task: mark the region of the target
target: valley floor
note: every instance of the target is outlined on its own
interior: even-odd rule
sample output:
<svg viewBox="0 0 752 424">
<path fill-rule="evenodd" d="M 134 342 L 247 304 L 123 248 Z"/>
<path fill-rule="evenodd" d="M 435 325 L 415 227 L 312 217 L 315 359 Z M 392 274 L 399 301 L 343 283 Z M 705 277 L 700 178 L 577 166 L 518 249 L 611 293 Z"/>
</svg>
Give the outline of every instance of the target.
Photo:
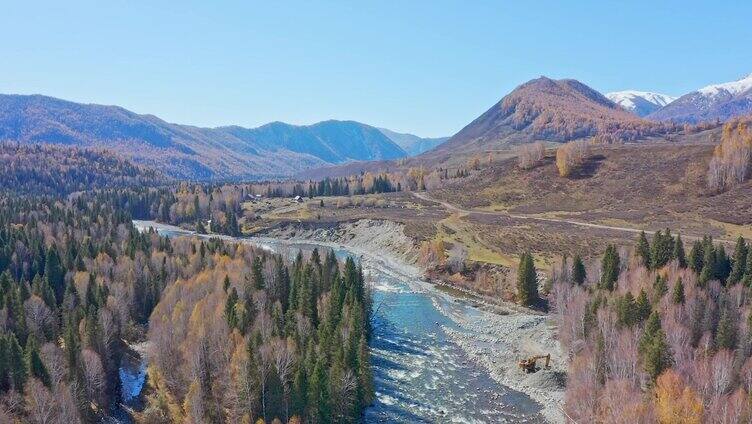
<svg viewBox="0 0 752 424">
<path fill-rule="evenodd" d="M 462 348 L 470 359 L 483 367 L 495 381 L 513 390 L 525 393 L 542 406 L 541 414 L 550 422 L 564 422 L 562 408 L 566 373 L 566 361 L 556 337 L 556 329 L 549 316 L 511 304 L 487 301 L 482 297 L 451 288 L 443 290 L 441 285 L 422 283 L 418 290 L 437 290 L 441 293 L 434 301 L 434 306 L 459 326 L 455 328 L 444 327 L 445 331 L 456 344 Z M 344 223 L 335 228 L 307 229 L 295 226 L 287 226 L 269 231 L 265 236 L 292 241 L 296 240 L 319 243 L 333 247 L 343 246 L 360 255 L 362 261 L 416 281 L 422 280 L 424 271 L 417 263 L 417 254 L 414 241 L 404 235 L 404 225 L 388 221 L 362 220 L 356 222 Z M 516 364 L 520 359 L 549 352 L 552 358 L 551 367 L 532 374 L 526 374 Z M 501 397 L 504 393 L 486 393 L 492 397 Z"/>
</svg>

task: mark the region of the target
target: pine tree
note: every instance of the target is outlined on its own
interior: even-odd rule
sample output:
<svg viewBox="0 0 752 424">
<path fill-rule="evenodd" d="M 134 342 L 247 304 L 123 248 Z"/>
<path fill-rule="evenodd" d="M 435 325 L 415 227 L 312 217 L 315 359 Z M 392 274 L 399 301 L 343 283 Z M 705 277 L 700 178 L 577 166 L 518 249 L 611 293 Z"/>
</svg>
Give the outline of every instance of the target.
<svg viewBox="0 0 752 424">
<path fill-rule="evenodd" d="M 683 304 L 685 300 L 684 287 L 682 278 L 679 278 L 676 284 L 675 284 L 672 296 L 672 300 L 674 304 Z"/>
<path fill-rule="evenodd" d="M 606 250 L 602 262 L 602 270 L 600 286 L 603 289 L 613 291 L 615 287 L 615 284 L 618 279 L 620 271 L 620 259 L 618 254 L 614 245 L 609 245 Z"/>
<path fill-rule="evenodd" d="M 224 292 L 227 292 L 230 286 L 230 280 L 228 275 L 226 274 L 223 281 L 223 288 Z"/>
<path fill-rule="evenodd" d="M 689 265 L 696 274 L 700 274 L 704 266 L 704 257 L 703 244 L 699 241 L 695 241 L 689 255 Z"/>
<path fill-rule="evenodd" d="M 752 246 L 748 246 L 748 252 L 746 260 L 746 270 L 745 275 L 743 278 L 743 284 L 747 287 L 752 287 Z"/>
<path fill-rule="evenodd" d="M 308 397 L 311 418 L 318 423 L 324 423 L 331 422 L 331 411 L 328 374 L 326 366 L 322 356 L 316 362 L 310 381 Z"/>
<path fill-rule="evenodd" d="M 731 260 L 726 253 L 725 248 L 722 243 L 716 250 L 716 269 L 715 274 L 717 279 L 722 282 L 726 283 L 731 272 L 732 268 Z"/>
<path fill-rule="evenodd" d="M 643 330 L 643 334 L 640 340 L 639 345 L 639 350 L 641 354 L 643 354 L 651 342 L 653 338 L 661 328 L 661 323 L 660 316 L 657 311 L 653 311 L 650 315 L 647 321 Z"/>
<path fill-rule="evenodd" d="M 663 371 L 671 366 L 672 359 L 669 347 L 667 343 L 665 334 L 661 327 L 660 317 L 655 310 L 649 317 L 639 344 L 639 350 L 642 361 L 643 367 L 653 382 Z"/>
<path fill-rule="evenodd" d="M 224 315 L 230 329 L 234 328 L 238 328 L 238 319 L 235 308 L 237 303 L 239 299 L 237 291 L 233 286 L 228 296 L 225 304 Z"/>
<path fill-rule="evenodd" d="M 40 380 L 43 384 L 49 388 L 51 385 L 50 375 L 41 358 L 38 346 L 34 337 L 29 337 L 26 345 L 25 356 L 26 365 L 31 376 Z"/>
<path fill-rule="evenodd" d="M 373 402 L 375 394 L 374 387 L 373 374 L 370 362 L 370 356 L 365 334 L 360 339 L 358 346 L 358 364 L 357 373 L 359 382 L 358 387 L 358 393 L 359 403 L 362 408 L 368 406 Z"/>
<path fill-rule="evenodd" d="M 619 297 L 616 302 L 617 322 L 620 326 L 625 326 L 630 327 L 638 322 L 639 315 L 636 302 L 631 292 L 627 292 L 623 297 Z"/>
<path fill-rule="evenodd" d="M 638 322 L 643 322 L 650 316 L 652 308 L 645 291 L 641 289 L 636 301 L 638 318 Z"/>
<path fill-rule="evenodd" d="M 586 277 L 586 270 L 583 262 L 579 254 L 576 254 L 574 257 L 572 267 L 572 279 L 574 283 L 578 285 L 582 285 L 585 281 Z"/>
<path fill-rule="evenodd" d="M 716 347 L 719 349 L 727 349 L 731 350 L 736 347 L 737 339 L 737 332 L 734 320 L 726 310 L 724 310 L 721 315 L 718 325 L 715 341 Z"/>
<path fill-rule="evenodd" d="M 706 245 L 703 249 L 704 253 L 703 266 L 698 279 L 698 282 L 701 287 L 705 287 L 709 281 L 715 278 L 716 269 L 715 258 L 715 251 L 711 245 L 709 248 Z"/>
<path fill-rule="evenodd" d="M 673 245 L 674 247 L 672 256 L 677 262 L 679 267 L 683 269 L 687 268 L 688 265 L 685 251 L 682 240 L 680 235 L 678 234 Z"/>
<path fill-rule="evenodd" d="M 650 269 L 652 264 L 650 246 L 644 231 L 641 231 L 639 235 L 635 251 L 640 260 L 641 263 L 645 268 Z"/>
<path fill-rule="evenodd" d="M 47 281 L 52 288 L 58 304 L 62 303 L 65 288 L 64 285 L 64 273 L 61 262 L 56 249 L 54 245 L 51 245 L 47 252 L 45 260 L 45 270 L 44 274 Z"/>
<path fill-rule="evenodd" d="M 28 370 L 24 358 L 23 351 L 14 333 L 10 333 L 7 337 L 7 349 L 8 367 L 9 375 L 14 387 L 21 393 L 28 377 Z"/>
<path fill-rule="evenodd" d="M 663 330 L 659 329 L 652 339 L 643 357 L 645 371 L 651 378 L 652 383 L 667 369 L 671 367 L 672 361 L 672 356 L 668 344 L 666 340 L 666 336 Z"/>
<path fill-rule="evenodd" d="M 518 269 L 517 282 L 518 299 L 522 305 L 529 306 L 533 304 L 538 300 L 537 281 L 537 275 L 534 266 L 532 255 L 526 252 L 522 255 Z"/>
<path fill-rule="evenodd" d="M 656 274 L 656 278 L 653 287 L 655 291 L 658 301 L 668 292 L 668 288 L 666 278 Z"/>
<path fill-rule="evenodd" d="M 266 286 L 263 271 L 261 258 L 257 255 L 254 259 L 252 267 L 252 279 L 255 289 L 260 290 Z"/>
<path fill-rule="evenodd" d="M 666 265 L 672 259 L 673 245 L 673 239 L 668 228 L 664 232 L 659 231 L 654 234 L 652 249 L 651 250 L 652 268 L 657 269 Z"/>
<path fill-rule="evenodd" d="M 747 265 L 748 247 L 743 237 L 739 236 L 736 243 L 733 258 L 732 269 L 728 278 L 729 284 L 735 284 L 742 281 L 747 270 Z"/>
</svg>

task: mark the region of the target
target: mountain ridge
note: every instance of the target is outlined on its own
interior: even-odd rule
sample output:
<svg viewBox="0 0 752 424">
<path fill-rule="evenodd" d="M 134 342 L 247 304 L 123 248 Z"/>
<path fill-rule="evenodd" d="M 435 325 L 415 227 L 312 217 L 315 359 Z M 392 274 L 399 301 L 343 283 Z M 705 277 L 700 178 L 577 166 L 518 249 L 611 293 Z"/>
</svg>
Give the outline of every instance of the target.
<svg viewBox="0 0 752 424">
<path fill-rule="evenodd" d="M 693 124 L 705 121 L 713 121 L 717 120 L 724 121 L 735 117 L 752 113 L 752 73 L 736 81 L 713 84 L 700 88 L 684 95 L 662 108 L 646 116 L 649 119 L 659 121 L 668 121 Z"/>
<path fill-rule="evenodd" d="M 297 125 L 275 122 L 255 128 L 232 126 L 211 128 L 169 123 L 154 115 L 136 113 L 119 106 L 78 103 L 43 95 L 2 95 L 0 97 L 0 140 L 28 143 L 48 143 L 109 149 L 139 163 L 161 170 L 172 177 L 193 180 L 242 179 L 283 177 L 314 167 L 363 160 L 397 159 L 407 156 L 406 152 L 379 129 L 359 122 L 330 120 L 308 125 Z"/>
</svg>

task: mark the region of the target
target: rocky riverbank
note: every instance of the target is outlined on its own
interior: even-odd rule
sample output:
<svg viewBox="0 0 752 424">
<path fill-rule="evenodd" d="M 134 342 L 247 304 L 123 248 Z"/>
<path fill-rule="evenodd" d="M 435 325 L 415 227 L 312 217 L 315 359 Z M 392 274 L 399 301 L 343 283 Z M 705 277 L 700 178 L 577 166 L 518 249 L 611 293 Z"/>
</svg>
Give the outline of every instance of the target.
<svg viewBox="0 0 752 424">
<path fill-rule="evenodd" d="M 566 374 L 566 362 L 556 337 L 556 330 L 550 318 L 546 315 L 501 302 L 490 303 L 482 298 L 460 292 L 441 294 L 458 302 L 473 304 L 477 313 L 472 316 L 454 311 L 446 302 L 435 302 L 436 307 L 458 324 L 460 329 L 443 328 L 466 353 L 470 359 L 482 365 L 496 381 L 514 390 L 527 394 L 542 406 L 542 414 L 549 422 L 564 422 L 562 407 Z M 264 236 L 280 239 L 314 242 L 334 247 L 343 246 L 357 254 L 366 262 L 379 262 L 385 268 L 416 280 L 422 279 L 425 270 L 417 264 L 418 252 L 416 244 L 405 235 L 401 225 L 390 221 L 363 220 L 328 228 L 309 228 L 290 225 L 273 229 Z M 531 374 L 524 373 L 517 365 L 518 360 L 531 356 L 551 353 L 551 367 Z M 434 290 L 441 289 L 427 283 L 422 283 Z"/>
</svg>

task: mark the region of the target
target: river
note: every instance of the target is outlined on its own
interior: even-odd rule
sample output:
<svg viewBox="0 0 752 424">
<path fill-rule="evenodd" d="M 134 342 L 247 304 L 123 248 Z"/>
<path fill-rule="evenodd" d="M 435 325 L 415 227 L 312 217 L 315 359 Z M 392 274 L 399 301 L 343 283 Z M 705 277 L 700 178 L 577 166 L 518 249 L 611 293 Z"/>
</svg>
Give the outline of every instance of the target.
<svg viewBox="0 0 752 424">
<path fill-rule="evenodd" d="M 332 248 L 340 259 L 351 256 L 361 261 L 373 293 L 373 337 L 371 345 L 376 393 L 376 402 L 365 412 L 365 421 L 369 423 L 389 422 L 496 423 L 541 423 L 546 421 L 541 414 L 541 406 L 527 395 L 509 388 L 495 381 L 484 367 L 471 360 L 460 346 L 449 336 L 449 332 L 468 332 L 467 326 L 458 325 L 457 319 L 473 319 L 479 312 L 470 302 L 452 295 L 420 280 L 417 276 L 387 261 L 356 254 L 344 246 L 300 241 L 294 242 L 264 238 L 244 238 L 236 240 L 271 250 L 293 258 L 299 250 L 310 251 L 315 248 Z M 171 236 L 188 235 L 193 233 L 178 228 L 146 221 L 133 221 L 138 228 L 143 229 L 154 226 L 161 235 Z M 144 382 L 140 372 L 134 376 L 121 373 L 132 387 Z M 130 367 L 139 371 L 144 367 Z"/>
</svg>

